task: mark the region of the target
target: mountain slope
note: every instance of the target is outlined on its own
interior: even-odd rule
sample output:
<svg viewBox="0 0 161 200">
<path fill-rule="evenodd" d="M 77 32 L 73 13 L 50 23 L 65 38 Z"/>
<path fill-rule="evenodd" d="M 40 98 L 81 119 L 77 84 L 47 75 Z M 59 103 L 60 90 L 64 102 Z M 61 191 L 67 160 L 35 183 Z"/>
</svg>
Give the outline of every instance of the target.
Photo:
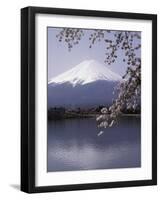
<svg viewBox="0 0 161 200">
<path fill-rule="evenodd" d="M 49 81 L 48 84 L 57 83 L 57 84 L 61 84 L 67 82 L 71 83 L 74 87 L 75 86 L 78 84 L 82 84 L 82 85 L 96 81 L 100 80 L 113 81 L 119 81 L 121 80 L 121 76 L 113 72 L 105 66 L 94 60 L 87 60 L 82 62 L 73 68 L 54 78 Z"/>
<path fill-rule="evenodd" d="M 93 60 L 87 60 L 89 61 L 84 61 L 75 67 L 52 79 L 48 83 L 48 107 L 62 106 L 69 107 L 76 107 L 80 106 L 82 107 L 103 105 L 111 104 L 113 99 L 116 97 L 113 94 L 114 87 L 122 80 L 121 77 L 103 65 Z"/>
</svg>

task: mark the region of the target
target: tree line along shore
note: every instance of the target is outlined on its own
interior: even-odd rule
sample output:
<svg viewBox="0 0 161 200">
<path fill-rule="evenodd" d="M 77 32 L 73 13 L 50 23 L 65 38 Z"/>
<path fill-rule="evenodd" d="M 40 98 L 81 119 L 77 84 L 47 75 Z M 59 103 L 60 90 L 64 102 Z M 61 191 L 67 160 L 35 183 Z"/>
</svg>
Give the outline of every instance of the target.
<svg viewBox="0 0 161 200">
<path fill-rule="evenodd" d="M 80 108 L 80 107 L 72 109 L 70 108 L 61 107 L 57 107 L 49 108 L 48 111 L 48 120 L 55 120 L 79 118 L 90 118 L 95 117 L 101 114 L 101 109 L 106 106 L 97 106 L 99 107 L 85 108 Z M 140 107 L 139 107 L 134 110 L 132 109 L 126 109 L 122 110 L 122 116 L 134 116 L 139 117 L 141 112 L 140 111 Z"/>
</svg>

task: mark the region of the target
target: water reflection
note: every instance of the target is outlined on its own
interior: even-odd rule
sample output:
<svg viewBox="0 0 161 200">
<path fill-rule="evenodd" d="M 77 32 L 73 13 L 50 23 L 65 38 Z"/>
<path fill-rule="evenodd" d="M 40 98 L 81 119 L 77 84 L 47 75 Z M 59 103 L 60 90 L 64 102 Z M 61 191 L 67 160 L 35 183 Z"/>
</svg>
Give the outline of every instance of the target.
<svg viewBox="0 0 161 200">
<path fill-rule="evenodd" d="M 99 137 L 97 136 L 98 130 L 96 124 L 95 119 L 78 119 L 64 120 L 48 122 L 48 171 L 62 171 L 83 170 L 100 169 L 123 168 L 136 167 L 140 167 L 141 163 L 140 141 L 141 137 L 140 128 L 140 118 L 134 117 L 123 117 L 118 125 L 110 128 L 106 128 L 104 134 Z"/>
</svg>

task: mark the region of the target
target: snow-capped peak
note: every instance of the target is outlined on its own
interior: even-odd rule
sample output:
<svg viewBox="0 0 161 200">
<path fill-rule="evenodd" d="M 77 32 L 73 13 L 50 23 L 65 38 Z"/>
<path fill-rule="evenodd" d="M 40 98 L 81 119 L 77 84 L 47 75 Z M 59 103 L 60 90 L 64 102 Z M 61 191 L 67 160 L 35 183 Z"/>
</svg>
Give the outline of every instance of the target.
<svg viewBox="0 0 161 200">
<path fill-rule="evenodd" d="M 82 62 L 69 70 L 51 79 L 48 83 L 49 84 L 61 84 L 67 82 L 71 83 L 74 86 L 78 85 L 76 84 L 80 84 L 82 85 L 100 80 L 110 81 L 117 82 L 115 81 L 120 81 L 122 80 L 121 76 L 111 71 L 108 67 L 101 64 L 98 61 L 94 60 L 86 60 Z"/>
</svg>

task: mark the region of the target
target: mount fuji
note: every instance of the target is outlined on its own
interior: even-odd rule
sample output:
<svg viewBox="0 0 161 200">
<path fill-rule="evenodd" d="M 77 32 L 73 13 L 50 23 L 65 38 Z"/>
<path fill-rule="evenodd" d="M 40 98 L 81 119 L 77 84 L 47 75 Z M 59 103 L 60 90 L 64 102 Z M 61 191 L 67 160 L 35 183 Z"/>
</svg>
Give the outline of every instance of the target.
<svg viewBox="0 0 161 200">
<path fill-rule="evenodd" d="M 48 107 L 62 106 L 69 107 L 83 107 L 103 105 L 111 104 L 114 97 L 113 91 L 115 86 L 122 80 L 121 76 L 113 72 L 107 67 L 101 64 L 95 60 L 86 60 L 67 71 L 49 80 L 48 85 Z"/>
</svg>

